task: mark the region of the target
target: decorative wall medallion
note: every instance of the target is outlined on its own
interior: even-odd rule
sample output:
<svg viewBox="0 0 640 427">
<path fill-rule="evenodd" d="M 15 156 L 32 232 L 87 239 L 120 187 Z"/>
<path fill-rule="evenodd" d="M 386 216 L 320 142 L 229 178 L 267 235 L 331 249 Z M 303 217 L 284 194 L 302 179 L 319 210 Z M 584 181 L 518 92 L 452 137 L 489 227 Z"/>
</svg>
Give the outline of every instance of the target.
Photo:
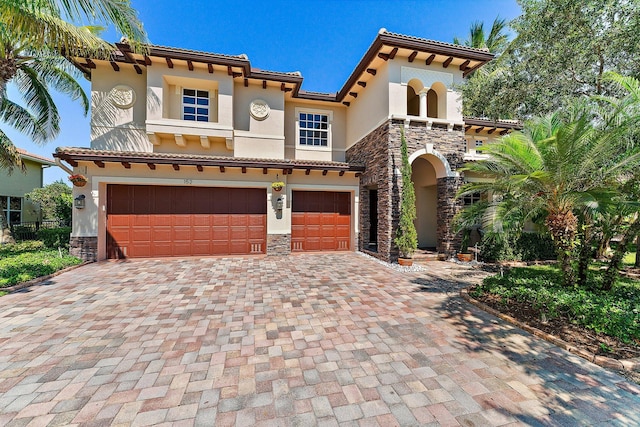
<svg viewBox="0 0 640 427">
<path fill-rule="evenodd" d="M 252 117 L 256 120 L 260 121 L 265 119 L 269 116 L 270 108 L 266 101 L 259 99 L 255 99 L 257 100 L 252 101 L 250 105 L 250 113 Z"/>
<path fill-rule="evenodd" d="M 111 90 L 110 94 L 110 98 L 113 104 L 117 107 L 123 109 L 127 109 L 133 106 L 136 100 L 136 95 L 134 90 L 130 86 L 124 85 L 117 85 Z"/>
</svg>

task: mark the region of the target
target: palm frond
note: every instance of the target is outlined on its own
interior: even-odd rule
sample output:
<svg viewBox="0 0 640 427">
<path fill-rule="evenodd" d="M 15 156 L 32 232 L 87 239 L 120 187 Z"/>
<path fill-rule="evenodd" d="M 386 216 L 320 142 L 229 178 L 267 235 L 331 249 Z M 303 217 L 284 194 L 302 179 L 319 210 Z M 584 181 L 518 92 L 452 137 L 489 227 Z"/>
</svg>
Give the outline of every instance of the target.
<svg viewBox="0 0 640 427">
<path fill-rule="evenodd" d="M 7 173 L 11 174 L 15 168 L 18 168 L 24 172 L 26 171 L 26 166 L 23 162 L 21 157 L 13 143 L 4 132 L 0 129 L 0 169 L 4 169 Z"/>
</svg>

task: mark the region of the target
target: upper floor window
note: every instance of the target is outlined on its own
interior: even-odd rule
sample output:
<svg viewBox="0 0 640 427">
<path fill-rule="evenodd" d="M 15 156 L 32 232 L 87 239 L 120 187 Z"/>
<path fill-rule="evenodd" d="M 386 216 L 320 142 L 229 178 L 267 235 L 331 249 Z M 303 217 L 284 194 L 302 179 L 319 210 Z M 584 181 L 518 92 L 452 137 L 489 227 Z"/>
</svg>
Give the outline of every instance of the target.
<svg viewBox="0 0 640 427">
<path fill-rule="evenodd" d="M 476 148 L 484 146 L 483 145 L 483 141 L 481 140 L 476 139 L 475 142 L 475 146 Z"/>
<path fill-rule="evenodd" d="M 299 126 L 299 131 L 298 135 L 299 145 L 318 147 L 330 147 L 330 115 L 328 114 L 316 112 L 299 112 L 298 120 Z"/>
<path fill-rule="evenodd" d="M 0 207 L 5 220 L 9 224 L 17 224 L 21 223 L 22 217 L 21 218 L 22 206 L 22 198 L 18 197 L 0 196 Z"/>
<path fill-rule="evenodd" d="M 209 91 L 198 90 L 194 89 L 187 89 L 183 89 L 182 106 L 183 120 L 207 122 L 209 121 L 209 114 L 210 110 L 209 105 Z"/>
</svg>

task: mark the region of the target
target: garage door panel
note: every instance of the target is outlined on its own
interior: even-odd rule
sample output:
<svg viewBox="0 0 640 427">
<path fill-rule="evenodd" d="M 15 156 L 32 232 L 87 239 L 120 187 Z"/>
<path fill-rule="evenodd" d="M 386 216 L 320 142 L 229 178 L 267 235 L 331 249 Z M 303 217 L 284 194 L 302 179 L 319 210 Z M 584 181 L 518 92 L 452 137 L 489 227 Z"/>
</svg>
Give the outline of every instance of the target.
<svg viewBox="0 0 640 427">
<path fill-rule="evenodd" d="M 266 191 L 261 189 L 188 187 L 117 185 L 107 185 L 107 251 L 109 257 L 187 256 L 192 255 L 264 253 L 266 246 Z"/>
<path fill-rule="evenodd" d="M 349 250 L 351 237 L 351 194 L 344 192 L 328 192 L 292 191 L 292 251 L 318 251 Z"/>
</svg>

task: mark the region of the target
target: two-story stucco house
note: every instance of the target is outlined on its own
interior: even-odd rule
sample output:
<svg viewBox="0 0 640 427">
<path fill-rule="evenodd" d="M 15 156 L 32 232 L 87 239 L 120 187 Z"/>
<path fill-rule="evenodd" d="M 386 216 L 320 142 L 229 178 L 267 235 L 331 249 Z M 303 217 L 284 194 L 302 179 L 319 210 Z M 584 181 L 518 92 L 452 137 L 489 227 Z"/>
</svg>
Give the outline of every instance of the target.
<svg viewBox="0 0 640 427">
<path fill-rule="evenodd" d="M 24 171 L 15 168 L 10 175 L 6 170 L 0 170 L 0 210 L 2 217 L 0 224 L 10 225 L 25 222 L 42 221 L 40 207 L 24 198 L 25 194 L 43 186 L 43 169 L 55 165 L 53 160 L 26 151 L 18 148 L 17 150 L 21 158 L 24 165 Z"/>
<path fill-rule="evenodd" d="M 388 261 L 398 256 L 393 244 L 401 186 L 399 175 L 400 130 L 405 128 L 417 197 L 419 245 L 447 253 L 455 251 L 456 237 L 451 230 L 452 218 L 462 204 L 453 196 L 465 178 L 457 171 L 465 160 L 474 159 L 476 147 L 517 126 L 513 123 L 464 119 L 457 87 L 465 77 L 494 57 L 486 51 L 391 33 L 381 30 L 342 88 L 334 94 L 303 91 L 301 74 L 254 69 L 248 58 L 150 45 L 147 56 L 133 54 L 126 44 L 119 44 L 110 61 L 78 58 L 76 64 L 92 80 L 91 148 L 59 147 L 54 155 L 88 177 L 89 185 L 74 189 L 74 197 L 85 195 L 85 207 L 73 209 L 72 252 L 86 259 L 233 254 L 287 254 L 291 252 L 364 250 Z M 280 192 L 272 188 L 273 181 L 286 183 Z"/>
</svg>

